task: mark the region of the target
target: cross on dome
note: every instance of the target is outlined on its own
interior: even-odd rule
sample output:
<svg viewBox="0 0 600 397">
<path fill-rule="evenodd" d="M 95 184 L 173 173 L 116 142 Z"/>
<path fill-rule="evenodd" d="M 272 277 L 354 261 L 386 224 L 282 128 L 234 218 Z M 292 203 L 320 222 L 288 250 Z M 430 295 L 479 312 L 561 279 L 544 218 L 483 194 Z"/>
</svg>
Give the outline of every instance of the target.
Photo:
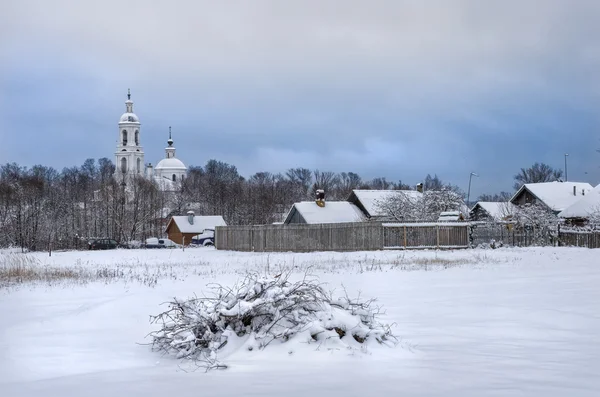
<svg viewBox="0 0 600 397">
<path fill-rule="evenodd" d="M 167 142 L 169 147 L 172 147 L 174 141 L 172 139 L 171 130 L 171 126 L 169 126 L 169 138 Z"/>
<path fill-rule="evenodd" d="M 127 100 L 125 103 L 126 105 L 126 112 L 129 113 L 133 113 L 133 101 L 131 101 L 131 96 L 130 89 L 128 89 Z"/>
<path fill-rule="evenodd" d="M 133 111 L 133 102 L 131 99 L 131 94 L 130 89 L 128 89 L 127 96 L 127 100 L 125 101 L 126 107 L 126 111 L 121 117 L 119 123 L 139 123 L 139 119 L 135 113 Z"/>
</svg>

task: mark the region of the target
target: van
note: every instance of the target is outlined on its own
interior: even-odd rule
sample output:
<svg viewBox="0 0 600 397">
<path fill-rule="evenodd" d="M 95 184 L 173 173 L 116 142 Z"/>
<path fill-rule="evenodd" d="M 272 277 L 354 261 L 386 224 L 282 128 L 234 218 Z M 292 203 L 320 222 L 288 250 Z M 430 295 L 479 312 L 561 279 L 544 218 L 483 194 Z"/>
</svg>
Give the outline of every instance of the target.
<svg viewBox="0 0 600 397">
<path fill-rule="evenodd" d="M 146 241 L 145 247 L 148 248 L 176 248 L 180 246 L 168 238 L 148 238 Z"/>
</svg>

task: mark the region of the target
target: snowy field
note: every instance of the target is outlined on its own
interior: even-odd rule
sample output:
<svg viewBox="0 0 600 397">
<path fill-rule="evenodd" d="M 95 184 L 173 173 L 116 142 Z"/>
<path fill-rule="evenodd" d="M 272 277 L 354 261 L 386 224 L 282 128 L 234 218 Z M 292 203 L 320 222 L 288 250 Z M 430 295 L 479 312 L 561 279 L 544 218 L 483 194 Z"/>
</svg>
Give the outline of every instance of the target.
<svg viewBox="0 0 600 397">
<path fill-rule="evenodd" d="M 31 396 L 277 396 L 600 396 L 600 250 L 545 248 L 484 250 L 289 254 L 268 254 L 222 252 L 209 248 L 179 250 L 125 250 L 98 252 L 66 252 L 23 254 L 0 251 L 0 272 L 18 266 L 23 282 L 0 286 L 0 396 Z M 337 291 L 343 284 L 350 294 L 377 298 L 387 311 L 382 321 L 397 324 L 394 331 L 402 340 L 396 348 L 371 345 L 365 353 L 318 349 L 316 345 L 295 341 L 254 351 L 238 350 L 228 357 L 229 370 L 205 372 L 149 350 L 145 336 L 152 330 L 148 315 L 160 312 L 160 304 L 175 296 L 185 297 L 204 292 L 208 283 L 232 284 L 248 270 L 276 275 L 281 267 L 293 267 L 298 278 L 308 269 Z"/>
</svg>

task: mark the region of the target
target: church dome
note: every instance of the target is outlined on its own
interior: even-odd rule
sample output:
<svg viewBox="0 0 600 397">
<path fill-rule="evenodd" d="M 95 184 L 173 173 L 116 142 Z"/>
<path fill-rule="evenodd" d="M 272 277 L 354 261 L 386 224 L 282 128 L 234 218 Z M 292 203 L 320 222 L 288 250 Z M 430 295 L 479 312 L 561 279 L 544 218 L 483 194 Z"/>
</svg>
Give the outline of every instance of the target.
<svg viewBox="0 0 600 397">
<path fill-rule="evenodd" d="M 119 123 L 139 123 L 139 119 L 137 115 L 135 113 L 125 112 L 120 118 Z"/>
<path fill-rule="evenodd" d="M 186 167 L 183 163 L 183 162 L 178 159 L 173 157 L 174 158 L 167 158 L 163 159 L 156 165 L 155 169 L 158 170 L 182 170 L 184 171 L 188 169 Z"/>
</svg>

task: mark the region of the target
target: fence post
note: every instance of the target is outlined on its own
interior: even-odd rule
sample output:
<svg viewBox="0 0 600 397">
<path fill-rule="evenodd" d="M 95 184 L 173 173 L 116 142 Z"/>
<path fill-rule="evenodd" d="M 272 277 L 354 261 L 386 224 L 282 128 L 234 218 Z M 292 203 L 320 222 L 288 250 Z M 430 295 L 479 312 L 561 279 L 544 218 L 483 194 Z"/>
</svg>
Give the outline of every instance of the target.
<svg viewBox="0 0 600 397">
<path fill-rule="evenodd" d="M 437 249 L 439 249 L 440 243 L 439 229 L 439 225 L 436 225 L 436 231 Z"/>
<path fill-rule="evenodd" d="M 403 228 L 404 230 L 404 247 L 406 250 L 407 246 L 407 229 L 405 224 Z"/>
</svg>

